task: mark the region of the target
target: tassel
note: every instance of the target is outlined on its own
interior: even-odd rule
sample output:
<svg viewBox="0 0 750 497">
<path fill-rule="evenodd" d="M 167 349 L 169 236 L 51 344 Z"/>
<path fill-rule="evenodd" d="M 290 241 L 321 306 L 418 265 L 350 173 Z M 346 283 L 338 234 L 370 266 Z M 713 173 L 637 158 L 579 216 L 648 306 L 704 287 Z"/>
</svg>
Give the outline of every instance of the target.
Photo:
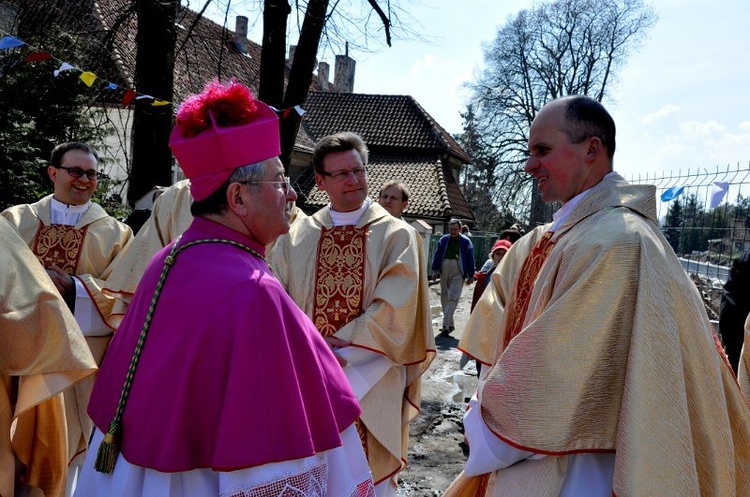
<svg viewBox="0 0 750 497">
<path fill-rule="evenodd" d="M 119 430 L 119 425 L 114 422 L 110 426 L 108 431 L 105 435 L 98 449 L 95 464 L 95 469 L 97 472 L 109 474 L 113 472 L 116 460 L 119 454 L 119 446 L 117 434 Z"/>
</svg>

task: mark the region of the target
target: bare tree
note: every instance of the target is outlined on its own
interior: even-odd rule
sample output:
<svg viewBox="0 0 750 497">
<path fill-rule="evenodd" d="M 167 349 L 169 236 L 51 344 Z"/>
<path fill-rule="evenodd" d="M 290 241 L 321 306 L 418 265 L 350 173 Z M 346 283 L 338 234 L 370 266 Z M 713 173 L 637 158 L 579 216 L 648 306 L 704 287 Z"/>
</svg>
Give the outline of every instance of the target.
<svg viewBox="0 0 750 497">
<path fill-rule="evenodd" d="M 485 50 L 486 67 L 472 87 L 473 93 L 471 101 L 474 133 L 481 136 L 482 155 L 494 158 L 479 166 L 492 169 L 479 176 L 497 178 L 496 183 L 484 185 L 492 189 L 501 206 L 519 218 L 528 216 L 530 225 L 534 226 L 550 216 L 543 210 L 531 178 L 522 171 L 527 152 L 528 131 L 537 112 L 548 100 L 563 96 L 577 94 L 589 95 L 601 101 L 608 96 L 611 84 L 631 53 L 639 48 L 648 30 L 658 20 L 655 11 L 641 0 L 555 0 L 539 4 L 530 9 L 522 10 L 499 28 L 496 38 Z"/>
<path fill-rule="evenodd" d="M 302 105 L 306 99 L 317 64 L 317 57 L 322 43 L 335 48 L 356 41 L 366 46 L 371 37 L 369 31 L 382 29 L 385 43 L 391 47 L 391 33 L 394 23 L 398 24 L 398 13 L 404 13 L 393 0 L 368 0 L 364 2 L 357 0 L 346 2 L 323 0 L 311 0 L 295 3 L 298 17 L 303 12 L 303 23 L 297 27 L 299 36 L 286 88 L 283 87 L 284 55 L 286 39 L 281 28 L 286 26 L 292 9 L 286 0 L 264 0 L 262 53 L 259 98 L 264 101 L 283 108 L 290 108 Z M 302 116 L 291 111 L 281 122 L 282 162 L 288 167 Z M 409 34 L 406 28 L 402 32 Z"/>
</svg>

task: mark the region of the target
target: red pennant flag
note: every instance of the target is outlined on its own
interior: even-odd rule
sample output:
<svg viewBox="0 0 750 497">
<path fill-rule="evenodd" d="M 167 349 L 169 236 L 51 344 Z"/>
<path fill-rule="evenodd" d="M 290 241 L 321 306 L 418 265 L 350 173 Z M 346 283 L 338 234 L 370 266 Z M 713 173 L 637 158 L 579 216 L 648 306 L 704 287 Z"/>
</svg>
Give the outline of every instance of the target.
<svg viewBox="0 0 750 497">
<path fill-rule="evenodd" d="M 40 51 L 28 54 L 25 58 L 25 61 L 30 62 L 47 60 L 52 58 L 52 55 L 46 52 Z"/>
<path fill-rule="evenodd" d="M 131 89 L 126 90 L 125 92 L 121 102 L 123 106 L 128 107 L 136 96 L 136 92 Z"/>
</svg>

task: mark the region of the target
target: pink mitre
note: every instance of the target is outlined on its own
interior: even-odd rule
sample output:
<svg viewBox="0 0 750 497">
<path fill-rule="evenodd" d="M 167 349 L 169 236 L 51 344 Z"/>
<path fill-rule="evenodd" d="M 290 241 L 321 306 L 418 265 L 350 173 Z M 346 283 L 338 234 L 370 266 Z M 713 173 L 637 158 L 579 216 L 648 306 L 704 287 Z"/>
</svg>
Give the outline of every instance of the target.
<svg viewBox="0 0 750 497">
<path fill-rule="evenodd" d="M 191 183 L 190 191 L 194 200 L 202 200 L 218 189 L 237 168 L 280 155 L 280 140 L 278 118 L 275 112 L 267 105 L 255 99 L 248 88 L 234 80 L 224 85 L 215 80 L 207 84 L 200 94 L 191 96 L 181 105 L 176 117 L 176 122 L 171 134 L 169 145 L 180 166 Z"/>
</svg>

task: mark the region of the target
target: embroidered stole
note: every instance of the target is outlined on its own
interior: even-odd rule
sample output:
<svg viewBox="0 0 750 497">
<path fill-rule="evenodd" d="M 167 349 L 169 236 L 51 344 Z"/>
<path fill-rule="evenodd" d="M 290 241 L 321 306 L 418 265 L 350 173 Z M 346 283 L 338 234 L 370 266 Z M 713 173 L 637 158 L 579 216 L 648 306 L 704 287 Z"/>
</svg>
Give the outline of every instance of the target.
<svg viewBox="0 0 750 497">
<path fill-rule="evenodd" d="M 369 230 L 367 226 L 360 228 L 353 226 L 338 226 L 331 229 L 322 227 L 317 252 L 317 257 L 313 311 L 313 322 L 323 337 L 329 337 L 350 321 L 362 313 L 366 256 L 366 241 Z M 355 423 L 357 431 L 368 459 L 367 429 L 359 417 Z"/>
<path fill-rule="evenodd" d="M 81 250 L 88 226 L 78 229 L 72 226 L 52 224 L 47 226 L 41 223 L 32 246 L 32 250 L 44 267 L 48 268 L 55 265 L 70 275 L 75 275 L 80 258 Z"/>
<path fill-rule="evenodd" d="M 354 226 L 339 226 L 331 229 L 322 228 L 318 245 L 313 310 L 313 322 L 323 337 L 329 337 L 350 321 L 362 313 L 362 300 L 364 289 L 365 259 L 365 247 L 368 227 L 358 228 Z"/>
<path fill-rule="evenodd" d="M 498 352 L 503 351 L 514 337 L 520 333 L 525 319 L 536 279 L 549 254 L 559 239 L 551 240 L 555 232 L 547 231 L 537 242 L 524 262 L 516 283 L 515 290 L 516 295 L 513 304 L 508 310 L 506 330 L 502 349 Z"/>
</svg>

